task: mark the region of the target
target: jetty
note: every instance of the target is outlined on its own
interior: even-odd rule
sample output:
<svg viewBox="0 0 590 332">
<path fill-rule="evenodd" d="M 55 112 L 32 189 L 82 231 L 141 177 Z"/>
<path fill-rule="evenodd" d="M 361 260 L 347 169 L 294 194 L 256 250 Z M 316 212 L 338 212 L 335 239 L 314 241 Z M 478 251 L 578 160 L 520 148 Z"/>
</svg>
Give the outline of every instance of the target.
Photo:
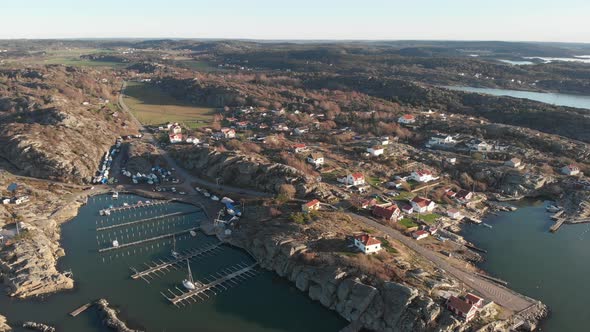
<svg viewBox="0 0 590 332">
<path fill-rule="evenodd" d="M 79 307 L 73 311 L 69 313 L 70 316 L 75 317 L 79 315 L 81 313 L 85 311 L 89 308 L 95 303 L 93 302 L 89 302 Z"/>
<path fill-rule="evenodd" d="M 190 259 L 199 258 L 212 253 L 220 249 L 222 244 L 220 241 L 211 245 L 183 252 L 180 252 L 178 258 L 164 260 L 160 259 L 156 261 L 152 261 L 150 264 L 144 263 L 147 267 L 147 269 L 139 271 L 133 268 L 130 269 L 135 272 L 131 276 L 132 279 L 142 279 L 148 283 L 150 283 L 147 278 L 154 278 L 165 274 L 171 270 L 175 270 L 184 266 L 185 260 Z"/>
<path fill-rule="evenodd" d="M 105 209 L 106 210 L 110 211 L 110 213 L 117 212 L 132 210 L 140 208 L 150 207 L 155 206 L 169 204 L 173 201 L 171 200 L 154 200 L 156 201 L 151 201 L 148 203 L 143 202 L 129 205 L 124 205 L 122 206 Z"/>
<path fill-rule="evenodd" d="M 550 232 L 556 232 L 563 224 L 566 220 L 565 218 L 557 218 L 556 222 L 550 228 Z"/>
<path fill-rule="evenodd" d="M 158 240 L 183 234 L 192 231 L 196 231 L 200 230 L 200 227 L 193 227 L 193 228 L 171 233 L 161 235 L 128 243 L 120 244 L 118 246 L 114 246 L 105 248 L 98 249 L 99 253 L 105 252 L 113 250 L 126 248 L 132 246 L 139 245 L 144 243 Z"/>
<path fill-rule="evenodd" d="M 170 217 L 186 215 L 188 215 L 196 212 L 194 211 L 190 211 L 188 212 L 178 212 L 162 215 L 137 220 L 133 221 L 116 224 L 111 225 L 107 226 L 97 227 L 96 231 L 102 231 L 123 227 L 129 226 L 155 220 L 162 219 Z"/>
<path fill-rule="evenodd" d="M 225 269 L 205 279 L 204 282 L 195 282 L 196 289 L 190 290 L 182 290 L 176 286 L 174 291 L 169 289 L 166 291 L 170 294 L 161 293 L 164 297 L 177 307 L 206 300 L 211 296 L 215 296 L 220 292 L 226 290 L 231 287 L 237 285 L 242 281 L 254 276 L 257 274 L 256 267 L 258 263 L 248 265 L 244 263 L 241 263 Z"/>
</svg>

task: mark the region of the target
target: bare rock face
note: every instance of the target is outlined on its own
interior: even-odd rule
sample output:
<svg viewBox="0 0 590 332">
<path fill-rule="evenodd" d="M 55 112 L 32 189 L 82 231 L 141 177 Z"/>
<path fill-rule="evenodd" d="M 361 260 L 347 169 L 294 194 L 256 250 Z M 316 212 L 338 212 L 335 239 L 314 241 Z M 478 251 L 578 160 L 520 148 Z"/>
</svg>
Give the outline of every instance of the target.
<svg viewBox="0 0 590 332">
<path fill-rule="evenodd" d="M 139 330 L 132 329 L 127 327 L 126 323 L 121 320 L 117 315 L 117 311 L 109 306 L 108 300 L 103 299 L 99 299 L 96 303 L 103 317 L 103 321 L 106 326 L 116 331 L 121 332 L 142 332 Z"/>
<path fill-rule="evenodd" d="M 12 330 L 10 326 L 7 323 L 7 321 L 5 317 L 1 315 L 0 316 L 0 332 L 8 332 Z"/>
<path fill-rule="evenodd" d="M 463 331 L 467 329 L 467 325 L 457 320 L 451 316 L 429 297 L 415 288 L 394 282 L 385 282 L 374 284 L 365 282 L 352 271 L 348 271 L 332 266 L 316 266 L 306 265 L 295 259 L 296 255 L 307 250 L 307 246 L 292 239 L 265 237 L 255 237 L 250 239 L 240 238 L 233 239 L 239 245 L 244 247 L 255 256 L 262 267 L 271 270 L 295 283 L 296 287 L 302 291 L 308 293 L 309 297 L 327 307 L 338 312 L 344 318 L 352 322 L 359 322 L 366 329 L 378 331 Z"/>
<path fill-rule="evenodd" d="M 316 184 L 315 180 L 309 178 L 302 172 L 292 167 L 282 164 L 276 163 L 272 163 L 258 156 L 246 155 L 234 152 L 221 152 L 213 151 L 207 148 L 194 147 L 189 150 L 184 150 L 173 151 L 174 158 L 181 162 L 184 168 L 197 173 L 203 176 L 213 179 L 220 177 L 225 184 L 241 187 L 246 187 L 271 193 L 277 193 L 281 185 L 286 184 L 291 184 L 295 186 L 300 194 L 305 194 L 315 189 Z"/>
</svg>

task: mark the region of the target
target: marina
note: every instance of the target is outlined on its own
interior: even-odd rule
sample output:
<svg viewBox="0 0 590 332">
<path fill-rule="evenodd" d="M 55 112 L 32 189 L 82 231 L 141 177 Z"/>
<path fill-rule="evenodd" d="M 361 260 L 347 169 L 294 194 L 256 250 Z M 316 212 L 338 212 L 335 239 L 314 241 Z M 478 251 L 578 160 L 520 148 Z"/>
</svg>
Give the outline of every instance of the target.
<svg viewBox="0 0 590 332">
<path fill-rule="evenodd" d="M 192 331 L 197 325 L 199 330 L 209 331 L 288 332 L 325 330 L 338 331 L 348 323 L 334 312 L 311 300 L 292 283 L 268 271 L 258 268 L 213 285 L 198 295 L 206 301 L 196 296 L 174 305 L 160 294 L 165 293 L 172 298 L 169 289 L 180 295 L 190 291 L 184 287 L 183 280 L 188 280 L 188 258 L 196 291 L 200 283 L 208 284 L 223 276 L 256 263 L 248 253 L 234 247 L 223 245 L 214 237 L 207 236 L 199 231 L 190 231 L 198 228 L 206 216 L 201 210 L 192 205 L 173 202 L 139 209 L 128 209 L 107 217 L 98 215 L 97 211 L 114 203 L 111 193 L 88 198 L 88 203 L 80 208 L 78 216 L 62 225 L 62 246 L 67 254 L 60 260 L 60 270 L 74 272 L 75 290 L 57 293 L 40 299 L 22 300 L 0 297 L 2 312 L 14 325 L 14 332 L 27 331 L 16 325 L 32 319 L 55 327 L 59 331 L 94 332 L 107 330 L 93 305 L 95 299 L 104 298 L 120 311 L 120 315 L 131 328 L 146 331 Z M 183 214 L 97 232 L 97 224 L 125 223 L 179 212 Z M 164 236 L 160 239 L 99 253 L 99 249 L 110 245 L 116 236 L 120 247 L 128 243 Z M 145 198 L 120 192 L 117 204 L 132 204 Z M 173 249 L 180 255 L 177 259 L 170 254 Z"/>
</svg>

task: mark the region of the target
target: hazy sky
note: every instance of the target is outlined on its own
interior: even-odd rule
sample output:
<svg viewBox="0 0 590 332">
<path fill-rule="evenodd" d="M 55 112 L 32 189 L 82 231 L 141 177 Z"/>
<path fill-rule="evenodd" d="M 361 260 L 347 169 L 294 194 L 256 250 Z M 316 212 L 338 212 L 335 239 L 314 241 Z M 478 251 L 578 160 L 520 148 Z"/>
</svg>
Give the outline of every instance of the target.
<svg viewBox="0 0 590 332">
<path fill-rule="evenodd" d="M 264 39 L 442 39 L 555 41 L 590 42 L 590 0 L 392 0 L 184 0 L 0 0 L 0 38 L 17 38 L 144 37 L 241 38 Z"/>
</svg>

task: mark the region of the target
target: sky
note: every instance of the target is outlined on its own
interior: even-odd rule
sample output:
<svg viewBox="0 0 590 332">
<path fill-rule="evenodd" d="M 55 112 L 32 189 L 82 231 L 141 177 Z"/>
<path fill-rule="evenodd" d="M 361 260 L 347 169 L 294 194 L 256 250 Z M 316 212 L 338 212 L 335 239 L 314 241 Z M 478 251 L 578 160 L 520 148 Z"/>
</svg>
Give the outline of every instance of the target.
<svg viewBox="0 0 590 332">
<path fill-rule="evenodd" d="M 403 0 L 293 0 L 289 1 L 271 0 L 44 0 L 0 0 L 0 39 L 19 38 L 207 38 L 284 39 L 407 40 L 418 39 L 441 40 L 495 40 L 518 41 L 590 42 L 590 0 Z"/>
</svg>

